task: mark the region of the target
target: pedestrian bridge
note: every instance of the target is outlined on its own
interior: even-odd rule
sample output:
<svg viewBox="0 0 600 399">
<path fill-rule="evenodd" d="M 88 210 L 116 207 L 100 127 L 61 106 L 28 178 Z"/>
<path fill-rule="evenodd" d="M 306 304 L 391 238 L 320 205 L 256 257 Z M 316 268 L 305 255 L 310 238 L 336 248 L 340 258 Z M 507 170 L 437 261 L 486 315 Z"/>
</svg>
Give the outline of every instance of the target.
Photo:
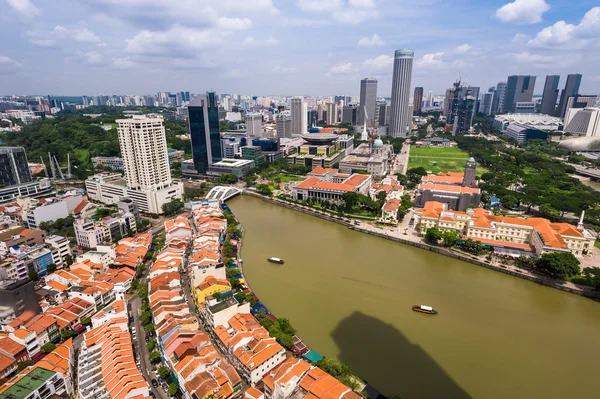
<svg viewBox="0 0 600 399">
<path fill-rule="evenodd" d="M 206 198 L 214 200 L 219 200 L 223 202 L 241 193 L 243 191 L 239 188 L 228 186 L 214 186 L 209 192 Z"/>
</svg>

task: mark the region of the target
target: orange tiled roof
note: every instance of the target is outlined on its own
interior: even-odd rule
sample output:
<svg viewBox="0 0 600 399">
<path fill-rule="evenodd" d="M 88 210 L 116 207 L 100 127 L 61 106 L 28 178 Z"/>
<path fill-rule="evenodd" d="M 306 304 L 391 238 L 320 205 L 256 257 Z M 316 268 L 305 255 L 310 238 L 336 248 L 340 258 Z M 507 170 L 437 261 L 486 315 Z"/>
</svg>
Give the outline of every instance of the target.
<svg viewBox="0 0 600 399">
<path fill-rule="evenodd" d="M 420 189 L 427 190 L 448 192 L 459 193 L 479 193 L 481 189 L 477 188 L 465 187 L 461 186 L 445 184 L 435 183 L 422 183 L 417 187 Z"/>
<path fill-rule="evenodd" d="M 8 369 L 15 366 L 16 364 L 16 360 L 9 357 L 1 353 L 0 354 L 0 375 L 3 375 L 6 371 Z"/>
<path fill-rule="evenodd" d="M 263 380 L 264 384 L 273 392 L 274 388 L 276 384 L 286 384 L 294 378 L 299 379 L 311 368 L 311 365 L 302 359 L 297 359 L 289 355 L 286 360 L 279 366 L 271 371 Z"/>
<path fill-rule="evenodd" d="M 383 208 L 386 211 L 394 211 L 398 210 L 401 201 L 398 199 L 391 199 L 387 201 Z"/>
<path fill-rule="evenodd" d="M 22 328 L 15 330 L 12 334 L 18 338 L 23 340 L 33 333 L 33 332 L 23 328 Z"/>
<path fill-rule="evenodd" d="M 320 181 L 319 178 L 315 177 L 311 177 L 299 183 L 295 186 L 295 188 L 300 189 L 307 189 L 311 188 L 317 183 Z"/>
<path fill-rule="evenodd" d="M 340 382 L 336 379 L 319 368 L 312 368 L 301 381 L 300 385 L 304 390 L 308 392 L 307 398 L 322 399 L 358 399 L 362 398 L 361 396 Z"/>
<path fill-rule="evenodd" d="M 26 347 L 17 342 L 5 335 L 4 336 L 0 336 L 0 348 L 14 356 L 18 355 L 20 353 L 25 350 L 26 350 Z"/>
</svg>

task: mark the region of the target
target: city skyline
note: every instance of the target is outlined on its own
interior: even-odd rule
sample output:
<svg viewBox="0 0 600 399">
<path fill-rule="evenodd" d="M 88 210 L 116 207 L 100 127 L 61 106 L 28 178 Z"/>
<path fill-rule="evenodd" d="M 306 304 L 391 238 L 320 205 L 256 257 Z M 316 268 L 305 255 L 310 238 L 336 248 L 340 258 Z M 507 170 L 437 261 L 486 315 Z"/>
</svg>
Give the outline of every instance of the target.
<svg viewBox="0 0 600 399">
<path fill-rule="evenodd" d="M 582 93 L 600 93 L 600 76 L 594 68 L 600 56 L 592 50 L 600 39 L 600 10 L 592 0 L 580 2 L 529 0 L 475 2 L 407 1 L 400 5 L 389 0 L 303 0 L 288 2 L 274 0 L 207 2 L 201 11 L 187 0 L 174 4 L 149 1 L 140 9 L 138 0 L 125 0 L 117 6 L 106 0 L 90 0 L 86 2 L 59 1 L 51 6 L 38 0 L 6 0 L 7 8 L 0 30 L 7 44 L 0 54 L 0 84 L 5 94 L 35 94 L 74 95 L 104 93 L 148 93 L 179 88 L 199 93 L 209 90 L 265 95 L 359 95 L 359 80 L 370 75 L 378 79 L 378 96 L 388 97 L 391 92 L 393 52 L 401 47 L 415 50 L 412 88 L 420 86 L 441 95 L 459 73 L 472 86 L 489 87 L 511 75 L 534 75 L 541 79 L 548 75 L 583 74 Z M 447 28 L 447 17 L 469 15 L 469 24 L 460 28 Z M 535 94 L 541 94 L 543 85 L 537 84 Z M 254 60 L 240 65 L 239 59 Z M 404 28 L 397 29 L 399 20 Z"/>
</svg>

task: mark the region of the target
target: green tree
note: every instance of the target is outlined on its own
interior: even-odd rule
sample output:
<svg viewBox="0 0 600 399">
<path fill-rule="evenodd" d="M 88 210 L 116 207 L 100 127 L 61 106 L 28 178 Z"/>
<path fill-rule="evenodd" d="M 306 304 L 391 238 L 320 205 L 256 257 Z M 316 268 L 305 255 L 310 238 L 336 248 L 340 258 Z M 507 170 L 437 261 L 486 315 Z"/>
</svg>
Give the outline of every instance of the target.
<svg viewBox="0 0 600 399">
<path fill-rule="evenodd" d="M 38 281 L 39 277 L 38 273 L 34 270 L 30 270 L 28 273 L 28 276 L 30 280 L 35 282 Z"/>
<path fill-rule="evenodd" d="M 356 380 L 354 376 L 348 375 L 349 376 L 344 376 L 339 379 L 339 381 L 345 385 L 353 390 L 355 390 L 359 389 L 360 385 L 359 384 Z"/>
<path fill-rule="evenodd" d="M 145 324 L 143 328 L 148 334 L 152 334 L 155 330 L 155 326 L 152 324 Z"/>
<path fill-rule="evenodd" d="M 169 389 L 168 387 L 169 394 L 170 396 L 174 396 L 177 392 L 178 390 L 178 386 L 174 383 L 173 382 L 169 384 Z"/>
<path fill-rule="evenodd" d="M 146 343 L 146 348 L 147 346 L 148 351 L 151 351 L 155 348 L 156 344 L 155 340 L 152 339 Z"/>
<path fill-rule="evenodd" d="M 563 279 L 567 277 L 572 277 L 580 274 L 580 262 L 571 252 L 553 252 L 551 253 L 544 253 L 536 262 L 535 267 L 539 270 L 544 272 L 555 278 Z"/>
<path fill-rule="evenodd" d="M 517 199 L 514 195 L 507 195 L 502 198 L 501 202 L 502 206 L 506 208 L 511 209 L 515 208 L 518 204 L 518 200 Z"/>
<path fill-rule="evenodd" d="M 231 243 L 229 239 L 227 239 L 224 243 L 222 249 L 223 255 L 227 257 L 230 257 L 234 255 L 234 247 L 232 243 Z"/>
<path fill-rule="evenodd" d="M 240 274 L 240 270 L 237 268 L 227 268 L 226 274 L 228 279 L 236 276 Z"/>
<path fill-rule="evenodd" d="M 483 250 L 482 245 L 483 244 L 479 241 L 473 240 L 469 238 L 470 239 L 465 240 L 464 244 L 464 248 L 468 251 L 474 253 L 478 253 L 482 251 Z"/>
<path fill-rule="evenodd" d="M 264 184 L 258 184 L 257 186 L 256 184 L 256 189 L 259 194 L 266 196 L 270 196 L 272 195 L 272 191 L 270 187 L 268 185 Z"/>
<path fill-rule="evenodd" d="M 248 294 L 242 291 L 241 291 L 237 293 L 236 297 L 239 303 L 243 302 L 248 299 Z"/>
<path fill-rule="evenodd" d="M 297 332 L 296 331 L 287 318 L 278 318 L 277 317 L 276 322 L 279 326 L 282 332 L 286 334 L 293 335 Z"/>
<path fill-rule="evenodd" d="M 183 209 L 184 205 L 183 201 L 179 199 L 174 199 L 169 202 L 162 205 L 162 209 L 164 213 L 166 216 L 170 216 L 174 215 L 178 213 Z"/>
<path fill-rule="evenodd" d="M 441 230 L 436 227 L 431 227 L 426 230 L 425 238 L 428 242 L 436 244 L 443 238 Z"/>
<path fill-rule="evenodd" d="M 345 205 L 345 209 L 347 212 L 351 212 L 354 207 L 358 205 L 360 198 L 359 194 L 354 192 L 347 192 L 342 195 L 342 200 L 344 201 Z"/>
<path fill-rule="evenodd" d="M 51 353 L 56 347 L 56 345 L 54 343 L 50 342 L 48 342 L 41 347 L 41 351 L 46 354 Z"/>
<path fill-rule="evenodd" d="M 455 244 L 455 243 L 459 238 L 459 234 L 457 231 L 453 230 L 446 230 L 442 232 L 442 238 L 446 246 L 451 246 Z"/>
<path fill-rule="evenodd" d="M 323 358 L 317 362 L 317 366 L 326 372 L 334 377 L 339 379 L 343 377 L 352 375 L 352 372 L 349 366 L 346 365 L 333 358 Z"/>
<path fill-rule="evenodd" d="M 91 324 L 91 318 L 86 316 L 80 319 L 80 324 L 84 326 L 87 326 Z"/>
<path fill-rule="evenodd" d="M 140 322 L 144 325 L 148 324 L 152 322 L 152 314 L 150 310 L 143 312 L 139 317 Z"/>
<path fill-rule="evenodd" d="M 234 277 L 232 278 L 230 278 L 229 281 L 232 287 L 232 288 L 236 288 L 241 285 L 240 280 L 238 278 Z"/>
<path fill-rule="evenodd" d="M 31 360 L 25 360 L 27 361 L 18 362 L 17 366 L 18 364 L 17 372 L 19 372 L 28 367 L 34 364 L 35 363 Z"/>
<path fill-rule="evenodd" d="M 169 368 L 164 366 L 162 366 L 158 368 L 158 373 L 161 378 L 165 379 L 171 376 L 171 372 Z"/>
<path fill-rule="evenodd" d="M 70 255 L 66 255 L 64 261 L 64 262 L 67 267 L 72 265 L 73 263 L 73 257 Z"/>
<path fill-rule="evenodd" d="M 57 269 L 57 265 L 53 263 L 47 266 L 47 274 L 51 274 L 55 272 Z"/>
<path fill-rule="evenodd" d="M 588 284 L 593 286 L 597 289 L 600 289 L 600 267 L 590 267 L 592 268 L 587 268 L 583 269 L 583 275 L 585 278 Z"/>
<path fill-rule="evenodd" d="M 149 355 L 149 359 L 151 363 L 158 363 L 161 359 L 161 355 L 158 351 L 154 351 Z"/>
<path fill-rule="evenodd" d="M 61 339 L 64 341 L 74 336 L 75 334 L 75 332 L 73 330 L 69 329 L 64 329 L 66 330 L 62 330 L 60 334 L 61 335 Z"/>
<path fill-rule="evenodd" d="M 268 317 L 264 317 L 264 318 L 259 319 L 259 323 L 267 330 L 271 330 L 270 329 L 273 325 L 275 323 L 272 319 Z"/>
</svg>

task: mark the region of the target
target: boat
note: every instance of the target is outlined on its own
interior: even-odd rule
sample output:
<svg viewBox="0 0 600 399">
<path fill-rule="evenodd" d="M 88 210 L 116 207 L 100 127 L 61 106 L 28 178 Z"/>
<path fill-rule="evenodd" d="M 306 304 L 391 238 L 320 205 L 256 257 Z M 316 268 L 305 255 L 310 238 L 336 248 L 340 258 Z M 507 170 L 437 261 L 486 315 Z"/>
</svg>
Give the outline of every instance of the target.
<svg viewBox="0 0 600 399">
<path fill-rule="evenodd" d="M 415 305 L 416 306 L 412 306 L 412 310 L 417 312 L 429 314 L 437 314 L 438 312 L 431 307 L 430 306 L 422 305 L 419 306 Z"/>
<path fill-rule="evenodd" d="M 268 261 L 273 263 L 284 264 L 284 261 L 282 259 L 274 257 L 271 257 L 267 259 Z"/>
</svg>

